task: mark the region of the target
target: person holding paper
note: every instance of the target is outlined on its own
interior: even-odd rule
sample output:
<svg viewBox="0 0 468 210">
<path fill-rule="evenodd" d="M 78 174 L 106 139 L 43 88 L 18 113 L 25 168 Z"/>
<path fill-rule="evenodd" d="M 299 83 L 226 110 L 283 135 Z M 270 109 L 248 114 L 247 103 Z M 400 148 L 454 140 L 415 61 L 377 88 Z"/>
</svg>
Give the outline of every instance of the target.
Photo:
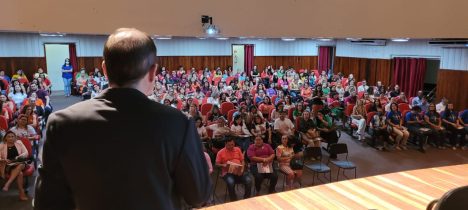
<svg viewBox="0 0 468 210">
<path fill-rule="evenodd" d="M 261 185 L 264 179 L 270 179 L 268 193 L 274 193 L 278 178 L 277 172 L 273 168 L 272 163 L 276 154 L 270 145 L 263 142 L 262 136 L 256 136 L 254 143 L 250 145 L 247 151 L 247 155 L 250 160 L 251 164 L 250 168 L 253 175 L 255 179 L 255 183 L 256 195 L 260 195 L 259 194 L 261 188 Z"/>
<path fill-rule="evenodd" d="M 221 172 L 223 178 L 226 183 L 228 189 L 229 195 L 231 201 L 237 201 L 237 196 L 235 192 L 235 184 L 240 183 L 244 185 L 244 198 L 249 198 L 251 194 L 251 189 L 252 181 L 248 173 L 244 173 L 244 155 L 239 147 L 235 147 L 234 138 L 228 137 L 225 144 L 225 148 L 221 149 L 217 154 L 216 159 L 216 166 L 223 168 Z"/>
<path fill-rule="evenodd" d="M 13 181 L 17 181 L 19 192 L 19 199 L 23 201 L 29 200 L 25 192 L 23 186 L 23 176 L 22 171 L 25 167 L 24 163 L 17 162 L 19 159 L 23 159 L 28 157 L 28 152 L 26 148 L 22 142 L 18 140 L 16 134 L 11 131 L 7 131 L 3 139 L 4 144 L 0 144 L 0 177 L 4 178 L 4 176 L 6 173 L 10 174 L 9 178 L 2 189 L 5 192 L 9 190 L 9 188 Z M 15 161 L 18 164 L 13 164 Z"/>
</svg>

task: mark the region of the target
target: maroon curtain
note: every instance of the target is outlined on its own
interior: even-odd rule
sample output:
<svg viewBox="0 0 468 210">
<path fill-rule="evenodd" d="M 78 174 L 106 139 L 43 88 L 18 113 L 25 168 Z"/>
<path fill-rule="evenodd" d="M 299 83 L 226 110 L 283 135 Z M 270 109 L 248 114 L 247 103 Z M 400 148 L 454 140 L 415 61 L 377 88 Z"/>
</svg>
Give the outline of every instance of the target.
<svg viewBox="0 0 468 210">
<path fill-rule="evenodd" d="M 318 66 L 318 70 L 320 74 L 322 71 L 326 71 L 330 69 L 331 67 L 331 59 L 332 47 L 320 46 L 319 49 Z"/>
<path fill-rule="evenodd" d="M 72 65 L 73 69 L 73 80 L 75 80 L 75 73 L 79 71 L 78 69 L 78 65 L 76 51 L 76 45 L 74 43 L 70 43 L 69 46 L 69 54 L 70 64 Z"/>
<path fill-rule="evenodd" d="M 426 67 L 426 59 L 422 58 L 394 58 L 393 63 L 394 61 L 394 69 L 393 84 L 399 85 L 401 90 L 404 92 L 406 96 L 411 97 L 416 96 L 418 90 L 422 90 L 424 83 L 424 79 Z"/>
<path fill-rule="evenodd" d="M 254 65 L 254 45 L 244 45 L 244 72 L 246 72 L 249 77 L 250 75 Z"/>
</svg>

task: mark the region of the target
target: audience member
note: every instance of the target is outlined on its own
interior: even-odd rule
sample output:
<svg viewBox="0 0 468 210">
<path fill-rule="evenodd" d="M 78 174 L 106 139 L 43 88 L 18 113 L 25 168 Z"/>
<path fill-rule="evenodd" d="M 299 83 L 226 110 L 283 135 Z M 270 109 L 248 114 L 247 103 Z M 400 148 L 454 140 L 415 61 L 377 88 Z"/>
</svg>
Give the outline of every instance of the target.
<svg viewBox="0 0 468 210">
<path fill-rule="evenodd" d="M 276 172 L 273 167 L 273 162 L 275 158 L 275 152 L 269 144 L 264 143 L 260 136 L 256 136 L 253 144 L 250 145 L 247 151 L 247 155 L 250 160 L 250 169 L 255 179 L 255 185 L 256 195 L 259 195 L 262 183 L 264 179 L 270 179 L 268 193 L 274 193 L 276 184 L 277 184 L 278 176 Z"/>
</svg>

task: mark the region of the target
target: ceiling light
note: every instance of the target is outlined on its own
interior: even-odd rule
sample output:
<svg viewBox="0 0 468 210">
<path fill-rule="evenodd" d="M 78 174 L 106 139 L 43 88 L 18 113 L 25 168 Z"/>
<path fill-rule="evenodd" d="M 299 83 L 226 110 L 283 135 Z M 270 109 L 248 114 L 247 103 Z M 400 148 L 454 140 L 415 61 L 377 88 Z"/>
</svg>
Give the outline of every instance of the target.
<svg viewBox="0 0 468 210">
<path fill-rule="evenodd" d="M 157 37 L 156 38 L 156 39 L 161 40 L 169 40 L 173 38 L 170 36 L 159 36 Z"/>
<path fill-rule="evenodd" d="M 297 39 L 293 38 L 281 38 L 281 40 L 286 41 L 294 41 Z"/>
<path fill-rule="evenodd" d="M 333 40 L 333 38 L 319 38 L 316 40 L 324 42 L 328 42 Z"/>
<path fill-rule="evenodd" d="M 67 34 L 63 33 L 58 32 L 56 33 L 41 33 L 38 35 L 45 37 L 62 37 L 66 35 Z"/>
<path fill-rule="evenodd" d="M 208 38 L 205 37 L 197 37 L 197 39 L 204 40 Z"/>
<path fill-rule="evenodd" d="M 205 33 L 210 36 L 214 36 L 220 33 L 220 32 L 219 28 L 215 25 L 214 25 L 212 21 L 212 17 L 206 15 L 202 15 L 201 17 L 202 27 Z"/>
<path fill-rule="evenodd" d="M 230 38 L 226 37 L 218 37 L 215 39 L 222 40 L 228 40 Z"/>
<path fill-rule="evenodd" d="M 409 38 L 392 38 L 391 41 L 396 42 L 405 42 L 409 41 Z"/>
<path fill-rule="evenodd" d="M 247 37 L 239 37 L 239 39 L 247 39 Z"/>
<path fill-rule="evenodd" d="M 359 41 L 363 39 L 361 38 L 346 38 L 346 40 L 351 41 Z"/>
</svg>

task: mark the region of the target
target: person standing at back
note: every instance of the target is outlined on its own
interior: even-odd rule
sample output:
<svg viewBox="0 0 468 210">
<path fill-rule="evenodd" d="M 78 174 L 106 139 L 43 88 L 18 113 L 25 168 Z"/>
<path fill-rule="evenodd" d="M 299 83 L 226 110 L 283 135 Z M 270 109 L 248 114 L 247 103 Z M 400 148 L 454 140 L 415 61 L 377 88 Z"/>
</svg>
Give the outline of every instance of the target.
<svg viewBox="0 0 468 210">
<path fill-rule="evenodd" d="M 166 209 L 181 209 L 201 204 L 209 198 L 212 184 L 209 175 L 208 168 L 194 123 L 178 110 L 149 100 L 147 96 L 151 94 L 156 80 L 157 63 L 156 48 L 151 38 L 146 34 L 135 29 L 122 28 L 110 35 L 104 46 L 104 60 L 102 66 L 109 79 L 110 87 L 95 98 L 71 106 L 50 115 L 46 131 L 46 137 L 43 153 L 43 167 L 39 169 L 39 175 L 36 185 L 34 209 L 58 209 L 65 210 L 72 209 L 91 210 L 114 209 L 136 209 L 141 210 Z"/>
</svg>

